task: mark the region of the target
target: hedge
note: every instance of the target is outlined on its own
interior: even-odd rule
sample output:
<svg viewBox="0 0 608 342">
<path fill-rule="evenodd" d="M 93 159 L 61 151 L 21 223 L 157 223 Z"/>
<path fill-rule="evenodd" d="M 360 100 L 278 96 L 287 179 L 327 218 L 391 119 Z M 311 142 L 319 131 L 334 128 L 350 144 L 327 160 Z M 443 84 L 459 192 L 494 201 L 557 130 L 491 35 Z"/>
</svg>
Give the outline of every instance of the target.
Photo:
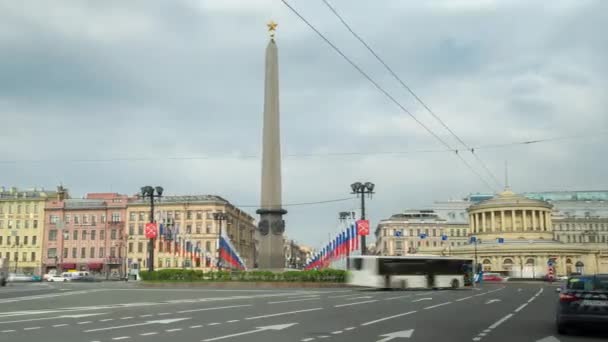
<svg viewBox="0 0 608 342">
<path fill-rule="evenodd" d="M 201 270 L 179 269 L 164 269 L 151 272 L 141 271 L 140 278 L 145 281 L 150 281 L 191 282 L 222 281 L 253 281 L 257 282 L 261 281 L 270 282 L 324 282 L 343 283 L 346 279 L 346 272 L 342 270 L 325 269 L 321 270 L 295 271 L 276 272 L 264 271 L 212 271 L 204 272 Z"/>
</svg>

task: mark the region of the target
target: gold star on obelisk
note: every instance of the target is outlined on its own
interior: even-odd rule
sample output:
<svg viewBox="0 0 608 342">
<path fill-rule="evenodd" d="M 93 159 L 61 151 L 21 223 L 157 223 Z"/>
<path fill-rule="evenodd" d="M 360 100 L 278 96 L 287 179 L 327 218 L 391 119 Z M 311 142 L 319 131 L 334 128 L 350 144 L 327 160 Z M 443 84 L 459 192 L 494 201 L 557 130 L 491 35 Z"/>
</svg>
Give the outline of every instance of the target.
<svg viewBox="0 0 608 342">
<path fill-rule="evenodd" d="M 268 29 L 271 39 L 275 39 L 274 38 L 276 32 L 276 29 L 278 25 L 277 23 L 271 20 L 267 25 Z"/>
</svg>

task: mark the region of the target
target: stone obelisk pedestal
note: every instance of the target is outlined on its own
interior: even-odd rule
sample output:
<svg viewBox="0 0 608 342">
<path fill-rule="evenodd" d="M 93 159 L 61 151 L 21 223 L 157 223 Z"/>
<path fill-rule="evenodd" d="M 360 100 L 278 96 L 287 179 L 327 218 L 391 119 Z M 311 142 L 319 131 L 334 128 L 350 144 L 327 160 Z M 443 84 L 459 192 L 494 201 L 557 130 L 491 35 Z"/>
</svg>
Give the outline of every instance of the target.
<svg viewBox="0 0 608 342">
<path fill-rule="evenodd" d="M 262 174 L 261 183 L 261 205 L 257 212 L 260 216 L 258 231 L 259 246 L 258 255 L 258 268 L 269 270 L 283 270 L 285 266 L 284 247 L 284 239 L 285 223 L 282 216 L 288 212 L 282 208 L 282 194 L 281 165 L 279 98 L 278 67 L 278 50 L 274 38 L 274 32 L 277 24 L 271 23 L 267 25 L 272 35 L 266 49 L 265 72 L 265 92 L 263 126 Z"/>
</svg>

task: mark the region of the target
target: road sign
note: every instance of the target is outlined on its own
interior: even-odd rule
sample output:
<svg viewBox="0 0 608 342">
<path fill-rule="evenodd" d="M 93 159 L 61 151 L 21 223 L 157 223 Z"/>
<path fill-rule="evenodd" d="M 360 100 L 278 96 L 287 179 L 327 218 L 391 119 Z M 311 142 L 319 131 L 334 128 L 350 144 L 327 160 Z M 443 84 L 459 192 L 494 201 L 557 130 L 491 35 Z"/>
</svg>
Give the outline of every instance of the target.
<svg viewBox="0 0 608 342">
<path fill-rule="evenodd" d="M 470 239 L 470 243 L 475 243 L 477 242 L 477 238 L 475 236 L 471 236 Z"/>
<path fill-rule="evenodd" d="M 422 233 L 419 235 L 420 239 L 425 239 L 428 235 L 424 233 Z"/>
<path fill-rule="evenodd" d="M 361 236 L 365 236 L 369 235 L 369 224 L 370 226 L 369 220 L 358 220 L 357 222 L 356 220 L 357 234 L 357 235 Z"/>
<path fill-rule="evenodd" d="M 395 230 L 395 236 L 397 237 L 401 237 L 403 235 L 402 231 L 397 230 L 396 232 Z"/>
<path fill-rule="evenodd" d="M 501 244 L 504 243 L 504 238 L 497 238 L 497 242 Z"/>
<path fill-rule="evenodd" d="M 550 267 L 554 266 L 554 261 L 555 260 L 549 259 L 547 263 L 548 266 Z"/>
<path fill-rule="evenodd" d="M 447 241 L 448 239 L 448 235 L 445 235 L 445 234 L 441 236 L 441 240 L 443 241 Z"/>
<path fill-rule="evenodd" d="M 157 228 L 156 223 L 146 223 L 145 228 L 145 234 L 146 238 L 151 239 L 156 238 L 157 234 Z"/>
</svg>

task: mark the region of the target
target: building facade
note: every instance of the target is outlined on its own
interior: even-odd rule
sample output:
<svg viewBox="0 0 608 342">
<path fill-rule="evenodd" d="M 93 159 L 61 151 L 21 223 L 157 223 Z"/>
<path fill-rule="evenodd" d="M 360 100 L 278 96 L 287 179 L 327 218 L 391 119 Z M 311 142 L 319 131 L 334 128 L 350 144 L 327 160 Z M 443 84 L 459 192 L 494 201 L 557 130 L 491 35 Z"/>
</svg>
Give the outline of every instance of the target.
<svg viewBox="0 0 608 342">
<path fill-rule="evenodd" d="M 440 218 L 434 210 L 408 210 L 403 213 L 394 215 L 389 218 L 380 222 L 375 230 L 376 244 L 375 249 L 379 255 L 405 255 L 417 253 L 426 248 L 433 248 L 437 250 L 441 250 L 443 254 L 449 254 L 452 247 L 466 244 L 468 240 L 468 234 L 469 226 L 466 222 L 450 221 Z"/>
<path fill-rule="evenodd" d="M 162 226 L 161 233 L 156 240 L 155 251 L 155 269 L 172 268 L 212 269 L 216 267 L 218 253 L 217 249 L 221 222 L 222 227 L 248 268 L 252 268 L 256 262 L 255 257 L 254 231 L 255 227 L 254 218 L 219 196 L 205 195 L 196 196 L 164 196 L 159 200 L 155 200 L 155 222 Z M 137 263 L 142 270 L 148 267 L 148 240 L 144 234 L 145 224 L 150 222 L 150 199 L 144 200 L 138 198 L 131 201 L 128 206 L 126 216 L 127 238 L 126 245 L 129 263 Z M 224 213 L 228 216 L 225 221 L 215 221 L 212 213 Z M 188 249 L 188 245 L 196 247 Z M 192 252 L 198 248 L 200 252 Z"/>
<path fill-rule="evenodd" d="M 68 191 L 60 185 L 55 192 L 42 189 L 20 190 L 14 187 L 9 189 L 2 187 L 0 191 L 0 256 L 6 260 L 11 272 L 40 275 L 42 274 L 43 247 L 45 230 L 45 207 L 48 200 L 61 200 L 68 197 Z"/>
<path fill-rule="evenodd" d="M 121 277 L 126 274 L 125 245 L 126 240 L 125 229 L 126 208 L 129 200 L 128 196 L 114 193 L 93 193 L 88 195 L 83 199 L 72 199 L 48 201 L 45 210 L 45 223 L 46 231 L 44 235 L 43 252 L 43 269 L 47 272 L 53 269 L 59 272 L 73 270 L 89 271 L 94 274 L 102 274 L 108 277 L 112 276 Z"/>
</svg>

